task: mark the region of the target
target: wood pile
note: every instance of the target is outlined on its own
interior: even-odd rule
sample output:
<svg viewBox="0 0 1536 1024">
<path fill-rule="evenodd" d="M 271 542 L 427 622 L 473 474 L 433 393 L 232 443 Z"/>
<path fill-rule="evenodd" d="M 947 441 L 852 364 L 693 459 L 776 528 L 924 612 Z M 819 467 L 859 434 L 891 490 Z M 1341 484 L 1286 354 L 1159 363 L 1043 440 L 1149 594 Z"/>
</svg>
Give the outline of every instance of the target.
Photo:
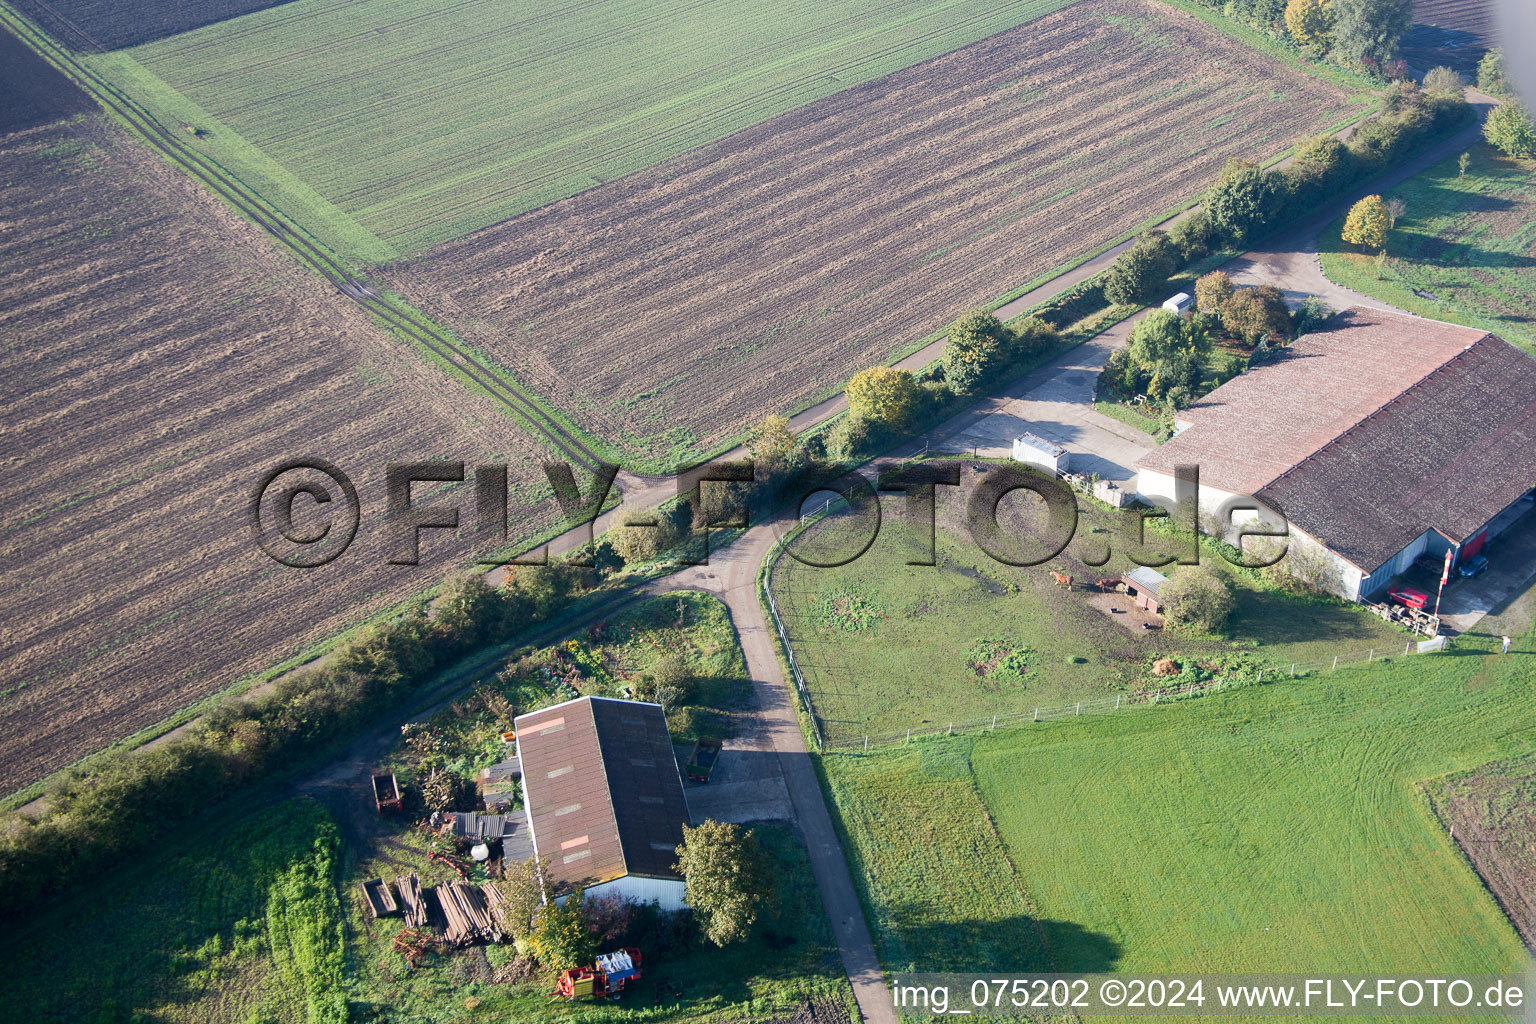
<svg viewBox="0 0 1536 1024">
<path fill-rule="evenodd" d="M 498 943 L 504 934 L 489 909 L 481 888 L 458 881 L 451 881 L 438 887 L 436 894 L 446 921 L 445 936 L 450 944 L 457 947 L 482 939 Z"/>
<path fill-rule="evenodd" d="M 428 923 L 429 911 L 423 891 L 416 875 L 410 874 L 398 878 L 396 884 L 400 897 L 405 923 L 408 927 L 415 928 L 425 927 Z"/>
<path fill-rule="evenodd" d="M 410 929 L 428 928 L 442 935 L 451 946 L 457 947 L 480 941 L 500 942 L 511 932 L 507 926 L 504 897 L 494 885 L 481 886 L 457 880 L 424 889 L 415 874 L 399 876 L 396 882 L 405 925 Z"/>
<path fill-rule="evenodd" d="M 481 887 L 481 892 L 490 913 L 496 924 L 505 935 L 512 930 L 507 927 L 505 899 L 498 887 L 494 885 L 486 885 Z"/>
</svg>

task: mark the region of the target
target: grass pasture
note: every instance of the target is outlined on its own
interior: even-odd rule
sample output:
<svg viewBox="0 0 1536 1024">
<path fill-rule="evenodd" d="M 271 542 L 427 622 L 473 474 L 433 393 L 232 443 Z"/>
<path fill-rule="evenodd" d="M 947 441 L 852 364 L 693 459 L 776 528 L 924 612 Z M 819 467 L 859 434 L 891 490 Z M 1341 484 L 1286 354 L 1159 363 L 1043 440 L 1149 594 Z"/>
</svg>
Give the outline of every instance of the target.
<svg viewBox="0 0 1536 1024">
<path fill-rule="evenodd" d="M 209 127 L 208 148 L 282 208 L 302 207 L 327 220 L 304 225 L 345 254 L 371 259 L 421 250 L 657 163 L 843 89 L 945 53 L 1064 6 L 1072 0 L 949 0 L 897 9 L 874 0 L 800 1 L 769 7 L 714 0 L 698 3 L 605 0 L 596 4 L 507 4 L 489 0 L 296 0 L 97 59 L 99 67 L 128 84 L 146 106 Z M 333 208 L 317 207 L 309 188 Z"/>
<path fill-rule="evenodd" d="M 766 414 L 801 408 L 837 390 L 853 371 L 914 348 L 961 311 L 985 303 L 1166 214 L 1213 181 L 1229 156 L 1263 158 L 1283 152 L 1295 139 L 1349 119 L 1374 101 L 1277 63 L 1194 17 L 1151 0 L 1083 0 L 1020 27 L 781 115 L 657 166 L 386 267 L 383 277 L 440 322 L 449 323 L 518 378 L 572 412 L 589 432 L 612 440 L 628 459 L 651 463 L 715 450 Z"/>
<path fill-rule="evenodd" d="M 1342 219 L 1318 238 L 1323 268 L 1331 280 L 1420 315 L 1492 331 L 1532 352 L 1536 352 L 1536 162 L 1511 159 L 1482 143 L 1472 147 L 1468 172 L 1460 176 L 1457 158 L 1448 159 L 1406 182 L 1390 194 L 1407 205 L 1389 239 L 1384 267 L 1378 268 L 1377 258 L 1341 241 Z"/>
<path fill-rule="evenodd" d="M 823 762 L 887 968 L 969 970 L 1520 972 L 1529 959 L 1517 935 L 1429 809 L 1419 782 L 1536 748 L 1536 718 L 1526 697 L 1536 675 L 1529 639 L 1507 659 L 1489 643 L 1470 640 L 1452 653 L 1081 720 L 1050 723 L 979 737 L 934 737 L 881 753 L 829 755 Z M 993 932 L 1015 938 L 997 953 Z"/>
<path fill-rule="evenodd" d="M 880 742 L 991 716 L 1156 687 L 1148 672 L 1154 659 L 1167 655 L 1184 664 L 1218 665 L 1229 671 L 1325 662 L 1337 655 L 1404 648 L 1405 634 L 1354 606 L 1332 600 L 1305 600 L 1277 590 L 1245 573 L 1227 571 L 1239 597 L 1229 640 L 1169 631 L 1142 632 L 1098 606 L 1105 598 L 1091 591 L 1058 589 L 1048 572 L 1054 569 L 1093 582 L 1133 567 L 1119 533 L 1124 521 L 1102 506 L 1082 498 L 1076 538 L 1062 555 L 1040 567 L 1014 568 L 993 559 L 974 543 L 962 524 L 963 497 L 940 487 L 937 566 L 907 565 L 914 552 L 897 497 L 887 498 L 879 537 L 865 554 L 845 566 L 823 569 L 782 556 L 770 581 L 825 730 L 834 743 Z M 862 525 L 842 516 L 827 518 L 790 547 L 810 561 L 831 562 L 835 553 L 857 551 Z M 1040 524 L 1026 506 L 1009 497 L 998 516 L 1008 530 L 1026 534 Z M 1112 559 L 1100 569 L 1085 563 L 1108 543 Z M 1207 551 L 1202 562 L 1223 571 L 1226 564 Z M 1149 546 L 1173 550 L 1148 530 Z M 966 467 L 963 487 L 979 477 Z"/>
</svg>

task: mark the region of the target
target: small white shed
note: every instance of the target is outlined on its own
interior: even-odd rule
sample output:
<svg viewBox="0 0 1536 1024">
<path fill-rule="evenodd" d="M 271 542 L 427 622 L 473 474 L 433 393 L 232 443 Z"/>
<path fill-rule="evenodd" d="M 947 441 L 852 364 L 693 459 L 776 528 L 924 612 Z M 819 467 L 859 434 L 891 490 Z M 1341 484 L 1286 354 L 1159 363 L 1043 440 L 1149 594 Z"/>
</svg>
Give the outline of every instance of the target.
<svg viewBox="0 0 1536 1024">
<path fill-rule="evenodd" d="M 1162 308 L 1181 316 L 1187 313 L 1193 313 L 1195 309 L 1195 300 L 1189 293 L 1180 292 L 1170 298 L 1163 303 Z"/>
<path fill-rule="evenodd" d="M 1040 468 L 1056 476 L 1068 470 L 1070 453 L 1063 447 L 1031 433 L 1026 433 L 1013 440 L 1012 458 L 1017 461 Z"/>
</svg>

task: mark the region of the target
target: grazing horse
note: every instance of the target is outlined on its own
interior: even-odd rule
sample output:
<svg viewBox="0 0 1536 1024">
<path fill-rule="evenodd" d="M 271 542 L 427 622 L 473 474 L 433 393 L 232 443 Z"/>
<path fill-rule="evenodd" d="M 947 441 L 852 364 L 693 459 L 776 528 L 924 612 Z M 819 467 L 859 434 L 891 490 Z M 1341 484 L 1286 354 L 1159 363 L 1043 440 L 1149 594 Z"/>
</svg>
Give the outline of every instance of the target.
<svg viewBox="0 0 1536 1024">
<path fill-rule="evenodd" d="M 1098 585 L 1099 590 L 1104 593 L 1109 593 L 1117 591 L 1120 585 L 1120 580 L 1113 578 L 1100 578 Z"/>
<path fill-rule="evenodd" d="M 1073 577 L 1069 574 L 1065 574 L 1052 570 L 1051 573 L 1055 584 L 1071 589 L 1073 584 Z"/>
</svg>

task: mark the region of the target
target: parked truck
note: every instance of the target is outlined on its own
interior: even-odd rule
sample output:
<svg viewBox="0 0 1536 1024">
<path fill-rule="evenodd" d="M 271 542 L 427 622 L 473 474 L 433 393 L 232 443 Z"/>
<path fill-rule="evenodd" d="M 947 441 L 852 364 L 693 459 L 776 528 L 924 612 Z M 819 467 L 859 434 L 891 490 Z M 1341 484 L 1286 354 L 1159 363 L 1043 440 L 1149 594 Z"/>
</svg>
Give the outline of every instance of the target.
<svg viewBox="0 0 1536 1024">
<path fill-rule="evenodd" d="M 720 740 L 700 737 L 696 742 L 685 767 L 685 773 L 690 780 L 703 783 L 708 781 L 722 749 L 722 744 Z"/>
</svg>

